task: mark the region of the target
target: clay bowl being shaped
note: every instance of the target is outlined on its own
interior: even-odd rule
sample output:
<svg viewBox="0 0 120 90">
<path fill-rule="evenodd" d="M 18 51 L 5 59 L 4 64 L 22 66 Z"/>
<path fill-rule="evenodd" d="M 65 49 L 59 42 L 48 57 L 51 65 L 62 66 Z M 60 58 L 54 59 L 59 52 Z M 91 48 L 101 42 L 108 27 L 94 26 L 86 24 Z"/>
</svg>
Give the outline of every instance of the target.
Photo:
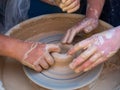
<svg viewBox="0 0 120 90">
<path fill-rule="evenodd" d="M 67 52 L 72 46 L 73 45 L 67 46 L 69 45 L 64 45 L 60 44 L 59 47 L 60 45 L 61 50 L 58 54 L 57 52 L 52 53 L 52 55 L 56 63 L 55 63 L 54 67 L 58 66 L 62 67 L 63 66 L 64 67 L 70 63 L 70 61 L 71 63 L 74 58 L 74 56 L 68 55 L 67 56 Z"/>
<path fill-rule="evenodd" d="M 100 65 L 93 69 L 85 73 L 76 73 L 68 67 L 70 63 L 76 55 L 74 56 L 69 56 L 65 54 L 67 51 L 68 50 L 66 49 L 61 49 L 63 50 L 62 52 L 58 53 L 53 53 L 51 54 L 55 60 L 55 63 L 50 69 L 42 71 L 43 72 L 39 73 L 27 67 L 24 67 L 24 71 L 28 78 L 38 85 L 44 87 L 48 89 L 57 90 L 72 90 L 80 88 L 90 84 L 91 83 L 98 78 L 102 69 L 102 65 Z M 84 18 L 84 16 L 75 14 L 52 14 L 48 15 L 45 15 L 37 17 L 34 18 L 21 23 L 12 28 L 7 34 L 8 35 L 12 37 L 17 38 L 23 40 L 27 40 L 31 41 L 47 43 L 60 43 L 66 31 L 78 22 Z M 73 45 L 79 41 L 80 41 L 94 34 L 108 29 L 112 27 L 108 24 L 102 21 L 100 21 L 100 23 L 96 30 L 88 34 L 81 33 L 76 36 L 72 44 Z M 60 48 L 62 48 L 65 46 L 63 45 L 64 46 Z"/>
</svg>

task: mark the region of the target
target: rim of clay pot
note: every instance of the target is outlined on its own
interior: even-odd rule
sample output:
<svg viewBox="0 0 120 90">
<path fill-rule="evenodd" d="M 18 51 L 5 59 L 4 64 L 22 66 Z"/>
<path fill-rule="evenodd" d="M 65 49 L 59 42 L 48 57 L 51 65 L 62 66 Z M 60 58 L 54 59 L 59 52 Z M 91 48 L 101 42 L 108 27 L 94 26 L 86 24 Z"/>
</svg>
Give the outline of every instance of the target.
<svg viewBox="0 0 120 90">
<path fill-rule="evenodd" d="M 78 14 L 71 14 L 61 13 L 57 13 L 55 14 L 48 14 L 35 17 L 22 22 L 18 24 L 13 27 L 7 32 L 6 31 L 5 35 L 9 35 L 8 36 L 15 31 L 20 28 L 21 24 L 23 26 L 24 25 L 31 22 L 37 21 L 39 19 L 46 18 L 57 17 L 77 17 L 75 16 L 80 17 L 86 17 L 84 15 Z M 112 28 L 113 26 L 101 20 L 99 20 L 101 24 L 105 26 L 110 27 Z M 48 17 L 48 16 L 49 16 L 50 17 Z"/>
</svg>

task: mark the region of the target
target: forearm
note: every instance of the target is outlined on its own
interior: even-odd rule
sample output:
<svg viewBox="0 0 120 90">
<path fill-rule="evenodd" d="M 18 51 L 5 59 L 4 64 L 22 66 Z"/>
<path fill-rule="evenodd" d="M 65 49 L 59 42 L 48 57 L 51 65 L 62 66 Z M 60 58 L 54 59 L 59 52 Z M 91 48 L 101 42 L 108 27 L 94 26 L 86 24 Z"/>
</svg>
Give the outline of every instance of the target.
<svg viewBox="0 0 120 90">
<path fill-rule="evenodd" d="M 1 35 L 0 33 L 0 55 L 5 56 L 11 57 L 13 58 L 17 57 L 16 56 L 17 51 L 18 53 L 17 48 L 21 48 L 21 40 L 14 39 L 7 36 Z"/>
<path fill-rule="evenodd" d="M 88 5 L 87 3 L 86 17 L 90 18 L 88 17 L 93 18 L 97 18 L 97 20 L 100 16 L 105 2 L 105 0 L 87 0 Z"/>
</svg>

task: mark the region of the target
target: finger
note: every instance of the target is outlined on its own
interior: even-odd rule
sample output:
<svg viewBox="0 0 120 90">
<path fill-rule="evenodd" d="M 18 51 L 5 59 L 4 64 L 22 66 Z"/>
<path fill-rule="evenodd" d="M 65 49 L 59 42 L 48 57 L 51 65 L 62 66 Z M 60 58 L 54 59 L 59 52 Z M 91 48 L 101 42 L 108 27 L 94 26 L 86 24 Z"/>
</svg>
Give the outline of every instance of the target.
<svg viewBox="0 0 120 90">
<path fill-rule="evenodd" d="M 73 3 L 74 2 L 76 2 L 76 0 L 68 0 L 64 3 L 66 7 Z"/>
<path fill-rule="evenodd" d="M 66 11 L 74 8 L 75 7 L 77 6 L 75 5 L 80 5 L 76 2 L 78 1 L 74 1 L 73 3 L 68 6 L 64 7 L 63 10 Z"/>
<path fill-rule="evenodd" d="M 73 40 L 76 34 L 78 33 L 76 29 L 74 27 L 71 31 L 71 33 L 67 41 L 67 43 L 71 43 Z"/>
<path fill-rule="evenodd" d="M 76 61 L 74 61 L 70 64 L 70 68 L 74 69 L 78 67 L 80 65 L 90 57 L 93 55 L 94 55 L 95 51 L 96 53 L 97 48 L 95 47 L 91 47 L 89 48 L 85 51 L 79 56 L 74 60 Z"/>
<path fill-rule="evenodd" d="M 93 40 L 88 38 L 89 39 L 86 39 L 78 43 L 71 48 L 68 52 L 68 54 L 72 55 L 81 49 L 85 49 L 86 48 L 92 44 Z"/>
<path fill-rule="evenodd" d="M 67 6 L 64 4 L 68 1 L 66 0 L 62 0 L 62 1 L 59 6 L 64 12 L 63 8 Z"/>
<path fill-rule="evenodd" d="M 42 71 L 42 67 L 39 65 L 35 65 L 34 68 L 35 66 L 35 71 L 40 72 Z"/>
<path fill-rule="evenodd" d="M 68 41 L 68 43 L 72 42 L 72 41 L 77 33 L 78 33 L 83 30 L 84 27 L 86 26 L 85 23 L 79 23 L 79 24 L 75 26 L 71 29 L 71 33 L 70 36 L 67 41 Z"/>
<path fill-rule="evenodd" d="M 78 73 L 82 71 L 91 65 L 101 57 L 103 55 L 101 53 L 97 53 L 95 54 L 87 61 L 80 66 L 74 71 L 77 73 Z"/>
<path fill-rule="evenodd" d="M 45 59 L 43 58 L 39 60 L 39 64 L 42 68 L 47 69 L 49 68 L 49 66 Z"/>
<path fill-rule="evenodd" d="M 54 64 L 54 60 L 50 54 L 48 53 L 46 53 L 45 56 L 45 58 L 47 62 L 50 66 Z"/>
<path fill-rule="evenodd" d="M 64 3 L 68 0 L 62 0 L 62 3 Z"/>
<path fill-rule="evenodd" d="M 63 8 L 66 6 L 62 3 L 61 2 L 59 6 L 62 10 L 63 12 Z"/>
<path fill-rule="evenodd" d="M 60 52 L 60 48 L 59 45 L 55 44 L 47 44 L 46 46 L 46 50 L 48 50 L 48 52 Z"/>
<path fill-rule="evenodd" d="M 91 26 L 86 27 L 84 28 L 84 32 L 87 33 L 91 32 L 94 28 Z"/>
<path fill-rule="evenodd" d="M 84 68 L 84 72 L 88 71 L 94 68 L 105 61 L 106 60 L 108 59 L 104 57 L 102 57 L 100 58 L 90 66 L 85 69 Z"/>
<path fill-rule="evenodd" d="M 67 13 L 71 13 L 77 11 L 80 7 L 79 3 L 77 6 L 67 11 Z"/>
<path fill-rule="evenodd" d="M 68 42 L 67 41 L 71 34 L 71 29 L 67 30 L 67 32 L 62 40 L 63 45 L 64 44 Z"/>
<path fill-rule="evenodd" d="M 42 71 L 42 68 L 39 64 L 39 60 L 35 60 L 37 61 L 33 64 L 34 68 L 35 71 L 40 72 Z"/>
</svg>

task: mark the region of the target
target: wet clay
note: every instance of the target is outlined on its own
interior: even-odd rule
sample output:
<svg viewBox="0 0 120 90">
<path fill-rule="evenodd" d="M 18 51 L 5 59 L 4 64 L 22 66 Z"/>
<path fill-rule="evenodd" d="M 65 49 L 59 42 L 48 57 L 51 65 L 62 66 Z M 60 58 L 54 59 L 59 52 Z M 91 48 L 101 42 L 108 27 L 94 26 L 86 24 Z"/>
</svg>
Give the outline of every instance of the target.
<svg viewBox="0 0 120 90">
<path fill-rule="evenodd" d="M 61 62 L 66 63 L 67 61 L 67 63 L 71 62 L 73 58 L 72 57 L 72 56 L 65 54 L 56 53 L 52 53 L 52 55 L 55 61 L 57 62 Z"/>
<path fill-rule="evenodd" d="M 54 65 L 47 70 L 44 70 L 44 71 L 40 73 L 36 73 L 36 72 L 26 67 L 24 67 L 25 74 L 27 75 L 30 80 L 32 80 L 32 81 L 40 86 L 42 86 L 49 89 L 54 90 L 66 90 L 73 89 L 71 90 L 75 89 L 80 88 L 87 85 L 96 79 L 99 75 L 102 69 L 101 65 L 90 71 L 85 73 L 76 73 L 71 69 L 69 67 L 70 62 L 71 62 L 76 55 L 72 56 L 66 54 L 67 51 L 71 48 L 70 45 L 59 44 L 60 48 L 61 48 L 61 52 L 57 53 L 52 53 L 52 55 L 55 61 Z M 48 43 L 60 43 L 61 39 L 63 38 L 63 34 L 55 34 L 55 35 L 44 37 L 46 38 L 40 38 L 39 42 Z M 80 41 L 82 39 L 78 37 Z M 31 39 L 34 41 L 32 38 Z M 60 84 L 63 83 L 65 84 Z"/>
<path fill-rule="evenodd" d="M 60 63 L 64 64 L 68 64 L 73 60 L 74 56 L 68 55 L 67 56 L 67 51 L 74 45 L 64 45 L 60 44 L 59 47 L 60 45 L 61 51 L 58 53 L 52 53 L 52 55 L 56 63 L 57 62 L 59 65 Z"/>
<path fill-rule="evenodd" d="M 66 31 L 68 29 L 74 25 L 81 20 L 82 20 L 83 16 L 78 15 L 74 14 L 53 14 L 54 15 L 49 15 L 38 17 L 35 18 L 24 22 L 23 23 L 16 26 L 10 30 L 10 31 L 6 34 L 19 39 L 26 40 L 29 38 L 31 38 L 30 40 L 34 39 L 34 40 L 38 41 L 41 37 L 43 38 L 50 35 L 60 34 L 64 34 Z M 3 69 L 2 79 L 6 90 L 21 90 L 21 86 L 22 88 L 22 90 L 47 90 L 35 84 L 27 78 L 23 71 L 22 66 L 20 63 L 12 59 L 2 59 L 5 60 L 5 64 Z M 115 62 L 106 62 L 106 66 L 105 66 L 103 71 L 100 77 L 95 83 L 92 83 L 87 86 L 80 89 L 78 90 L 120 90 L 116 88 L 119 88 L 120 84 L 120 80 L 119 76 L 120 74 L 120 70 L 119 65 L 120 67 L 120 62 L 119 58 L 120 53 L 118 54 L 116 54 L 111 60 Z M 80 33 L 78 36 L 76 36 L 75 43 L 79 41 L 80 40 L 76 37 L 81 37 L 83 39 L 88 37 L 95 33 L 111 28 L 112 26 L 101 21 L 100 20 L 100 24 L 97 29 L 92 32 L 86 36 L 83 32 L 82 36 Z M 112 65 L 110 64 L 112 63 Z"/>
</svg>

